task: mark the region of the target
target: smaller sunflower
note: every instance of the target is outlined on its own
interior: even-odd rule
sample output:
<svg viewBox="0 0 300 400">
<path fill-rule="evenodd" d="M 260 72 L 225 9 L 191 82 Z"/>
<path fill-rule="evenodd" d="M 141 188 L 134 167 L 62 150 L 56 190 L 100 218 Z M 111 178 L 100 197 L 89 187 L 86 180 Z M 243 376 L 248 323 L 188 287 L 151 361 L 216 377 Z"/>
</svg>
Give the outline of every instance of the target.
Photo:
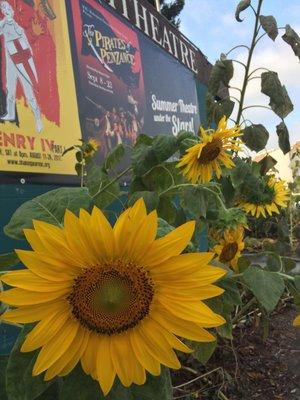
<svg viewBox="0 0 300 400">
<path fill-rule="evenodd" d="M 234 167 L 235 165 L 232 160 L 231 152 L 240 150 L 241 141 L 234 139 L 241 135 L 239 126 L 235 126 L 232 128 L 227 128 L 227 120 L 225 115 L 220 121 L 216 130 L 205 130 L 200 126 L 200 142 L 186 150 L 186 154 L 182 157 L 177 165 L 178 168 L 182 168 L 182 173 L 191 183 L 204 183 L 212 180 L 214 172 L 219 180 L 222 174 L 221 164 L 230 169 Z"/>
<path fill-rule="evenodd" d="M 271 176 L 267 179 L 263 193 L 260 193 L 260 190 L 256 191 L 255 195 L 245 199 L 239 203 L 239 207 L 243 208 L 246 213 L 250 214 L 254 217 L 258 218 L 262 215 L 266 219 L 266 211 L 270 217 L 274 213 L 280 214 L 279 207 L 286 208 L 289 200 L 289 191 L 284 181 Z"/>
<path fill-rule="evenodd" d="M 90 157 L 94 156 L 94 155 L 97 151 L 100 146 L 100 143 L 95 139 L 91 138 L 86 144 L 84 152 L 84 157 Z"/>
<path fill-rule="evenodd" d="M 233 270 L 238 271 L 238 265 L 237 267 L 238 260 L 241 256 L 241 252 L 244 248 L 244 229 L 241 225 L 234 229 L 230 230 L 226 230 L 223 237 L 220 241 L 220 243 L 213 247 L 213 251 L 217 256 L 217 260 L 221 262 L 230 266 Z"/>
</svg>

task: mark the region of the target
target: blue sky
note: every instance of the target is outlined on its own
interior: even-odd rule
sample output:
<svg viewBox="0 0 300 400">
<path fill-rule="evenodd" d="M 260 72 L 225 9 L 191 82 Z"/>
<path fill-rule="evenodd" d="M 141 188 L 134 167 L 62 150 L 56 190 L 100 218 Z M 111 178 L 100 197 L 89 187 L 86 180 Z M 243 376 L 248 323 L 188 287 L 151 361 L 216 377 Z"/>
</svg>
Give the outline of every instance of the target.
<svg viewBox="0 0 300 400">
<path fill-rule="evenodd" d="M 186 4 L 181 16 L 181 30 L 190 40 L 196 44 L 207 57 L 210 62 L 214 63 L 222 52 L 226 52 L 236 45 L 241 44 L 249 45 L 252 36 L 254 19 L 253 11 L 249 8 L 240 15 L 245 20 L 241 24 L 235 20 L 234 15 L 238 0 L 186 0 Z M 284 31 L 280 31 L 275 43 L 268 37 L 263 38 L 258 45 L 253 58 L 253 68 L 264 67 L 278 72 L 280 80 L 286 87 L 294 105 L 294 111 L 285 119 L 290 132 L 291 144 L 300 139 L 300 63 L 289 46 L 280 38 Z M 262 15 L 274 15 L 280 28 L 289 23 L 300 36 L 300 0 L 265 0 L 262 9 Z M 245 116 L 255 123 L 263 123 L 270 132 L 268 148 L 277 147 L 276 125 L 280 122 L 279 118 L 270 111 L 260 108 L 245 110 Z M 268 98 L 260 92 L 260 79 L 255 79 L 249 84 L 246 101 L 246 105 L 260 104 L 268 106 Z M 243 68 L 235 64 L 235 76 L 231 86 L 241 86 Z M 245 61 L 246 54 L 243 49 L 239 49 L 230 54 L 234 58 L 241 61 Z M 252 4 L 255 8 L 258 0 L 252 0 Z M 232 95 L 236 95 L 238 91 L 232 91 Z"/>
</svg>

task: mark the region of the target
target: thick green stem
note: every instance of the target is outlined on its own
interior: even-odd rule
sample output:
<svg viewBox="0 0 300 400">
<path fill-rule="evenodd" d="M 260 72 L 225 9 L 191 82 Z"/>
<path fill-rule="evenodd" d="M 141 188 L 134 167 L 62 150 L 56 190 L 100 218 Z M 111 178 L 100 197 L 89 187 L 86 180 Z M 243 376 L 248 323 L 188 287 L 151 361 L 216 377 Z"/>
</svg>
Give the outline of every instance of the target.
<svg viewBox="0 0 300 400">
<path fill-rule="evenodd" d="M 243 83 L 240 100 L 236 123 L 238 125 L 240 124 L 240 120 L 242 115 L 245 96 L 248 83 L 248 80 L 249 76 L 248 76 L 251 64 L 253 54 L 256 44 L 256 40 L 258 35 L 259 29 L 259 18 L 263 0 L 259 0 L 257 10 L 255 16 L 256 17 L 255 22 L 254 30 L 253 34 L 252 41 L 248 55 L 247 63 L 246 65 Z"/>
</svg>

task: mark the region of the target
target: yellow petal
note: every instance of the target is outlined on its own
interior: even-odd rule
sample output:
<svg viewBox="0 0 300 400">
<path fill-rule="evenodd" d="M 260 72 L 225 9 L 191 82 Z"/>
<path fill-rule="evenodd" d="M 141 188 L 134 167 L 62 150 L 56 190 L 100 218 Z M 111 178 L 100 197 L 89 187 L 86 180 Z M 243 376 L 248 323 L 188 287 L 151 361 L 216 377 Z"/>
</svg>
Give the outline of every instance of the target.
<svg viewBox="0 0 300 400">
<path fill-rule="evenodd" d="M 161 372 L 160 362 L 150 354 L 148 348 L 140 334 L 138 329 L 133 329 L 130 333 L 130 338 L 133 350 L 138 360 L 143 367 L 153 375 L 159 376 Z"/>
<path fill-rule="evenodd" d="M 112 360 L 111 347 L 111 337 L 102 335 L 104 336 L 99 336 L 97 345 L 98 349 L 97 356 L 97 374 L 100 386 L 105 396 L 108 394 L 112 387 L 116 376 L 116 371 Z"/>
<path fill-rule="evenodd" d="M 46 370 L 50 367 L 61 357 L 67 352 L 74 354 L 73 349 L 70 347 L 74 339 L 77 334 L 79 327 L 78 323 L 70 319 L 64 325 L 60 331 L 46 344 L 42 348 L 39 353 L 33 369 L 33 376 L 38 375 Z"/>
<path fill-rule="evenodd" d="M 160 264 L 172 257 L 177 256 L 184 250 L 190 241 L 194 232 L 195 226 L 195 221 L 190 221 L 173 230 L 173 231 L 165 236 L 153 242 L 148 251 L 141 260 L 142 264 L 149 268 L 155 267 L 158 264 Z"/>
<path fill-rule="evenodd" d="M 101 210 L 94 206 L 92 213 L 91 224 L 91 231 L 93 234 L 92 238 L 95 251 L 96 251 L 100 259 L 107 260 L 112 259 L 115 251 L 115 243 L 114 238 L 113 229 Z"/>
<path fill-rule="evenodd" d="M 64 296 L 70 291 L 68 288 L 57 291 L 46 293 L 37 292 L 33 292 L 21 289 L 11 289 L 0 293 L 0 301 L 13 306 L 24 306 L 37 304 L 42 303 L 46 303 Z"/>
<path fill-rule="evenodd" d="M 112 361 L 117 374 L 123 386 L 128 387 L 132 384 L 133 380 L 133 369 L 134 359 L 133 361 L 134 354 L 132 354 L 132 350 L 129 338 L 129 335 L 125 334 L 113 335 L 111 338 L 110 348 Z"/>
<path fill-rule="evenodd" d="M 63 310 L 65 306 L 65 300 L 56 300 L 52 302 L 43 304 L 38 304 L 29 306 L 21 307 L 17 309 L 11 310 L 1 315 L 0 319 L 10 322 L 23 323 L 30 323 L 38 321 L 45 317 L 45 315 L 54 313 L 59 310 Z"/>
<path fill-rule="evenodd" d="M 0 280 L 9 285 L 19 288 L 32 291 L 43 292 L 52 292 L 63 289 L 72 287 L 72 279 L 68 282 L 64 281 L 60 282 L 55 282 L 44 279 L 36 275 L 28 270 L 19 270 L 17 271 L 13 271 L 1 276 Z"/>
</svg>

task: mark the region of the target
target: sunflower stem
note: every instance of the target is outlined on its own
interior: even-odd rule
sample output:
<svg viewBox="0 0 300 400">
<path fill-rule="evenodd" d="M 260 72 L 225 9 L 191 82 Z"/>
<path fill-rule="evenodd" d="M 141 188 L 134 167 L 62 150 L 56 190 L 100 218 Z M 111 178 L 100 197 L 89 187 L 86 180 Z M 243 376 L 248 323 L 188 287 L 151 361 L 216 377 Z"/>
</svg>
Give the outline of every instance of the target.
<svg viewBox="0 0 300 400">
<path fill-rule="evenodd" d="M 232 324 L 237 324 L 235 323 L 239 322 L 240 318 L 243 317 L 245 312 L 249 309 L 250 309 L 253 304 L 257 301 L 255 297 L 254 297 L 250 300 L 249 300 L 236 316 L 232 319 Z"/>
<path fill-rule="evenodd" d="M 259 31 L 260 28 L 259 23 L 259 18 L 263 0 L 259 0 L 257 8 L 257 11 L 255 11 L 255 22 L 252 40 L 249 52 L 248 53 L 248 57 L 246 65 L 244 77 L 241 94 L 238 112 L 237 117 L 236 124 L 239 125 L 243 110 L 243 108 L 248 81 L 249 76 L 248 76 L 251 64 L 253 54 L 255 47 L 257 43 L 256 41 Z"/>
</svg>

